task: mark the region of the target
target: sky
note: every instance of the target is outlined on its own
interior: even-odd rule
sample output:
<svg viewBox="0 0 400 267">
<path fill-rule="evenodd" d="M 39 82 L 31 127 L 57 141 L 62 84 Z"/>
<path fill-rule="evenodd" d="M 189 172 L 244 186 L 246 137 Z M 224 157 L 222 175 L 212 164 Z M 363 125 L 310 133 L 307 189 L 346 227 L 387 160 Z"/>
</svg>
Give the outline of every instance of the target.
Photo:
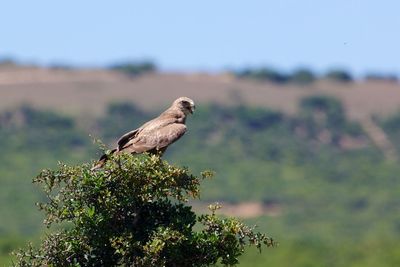
<svg viewBox="0 0 400 267">
<path fill-rule="evenodd" d="M 268 66 L 288 70 L 300 67 L 307 67 L 321 72 L 334 67 L 344 68 L 357 74 L 369 72 L 400 73 L 400 0 L 284 0 L 266 1 L 247 0 L 157 1 L 120 1 L 84 0 L 54 1 L 46 0 L 26 1 L 2 1 L 0 9 L 0 57 L 10 57 L 26 63 L 32 63 L 44 65 L 67 64 L 84 67 L 100 67 L 127 60 L 152 60 L 165 71 L 217 71 L 234 68 Z"/>
</svg>

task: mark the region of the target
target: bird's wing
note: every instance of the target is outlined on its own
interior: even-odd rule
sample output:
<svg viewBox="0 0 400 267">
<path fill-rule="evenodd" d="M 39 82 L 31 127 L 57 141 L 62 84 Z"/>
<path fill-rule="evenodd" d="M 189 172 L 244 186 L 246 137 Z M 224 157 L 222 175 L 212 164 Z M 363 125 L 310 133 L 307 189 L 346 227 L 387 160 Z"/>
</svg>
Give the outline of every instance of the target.
<svg viewBox="0 0 400 267">
<path fill-rule="evenodd" d="M 130 145 L 128 143 L 137 136 L 140 132 L 144 131 L 145 132 L 150 132 L 155 130 L 161 127 L 163 127 L 169 124 L 174 123 L 174 119 L 171 117 L 164 118 L 160 116 L 156 118 L 147 122 L 140 127 L 127 133 L 120 137 L 118 141 L 118 148 L 119 152 L 121 150 L 128 145 Z"/>
<path fill-rule="evenodd" d="M 186 126 L 181 123 L 171 123 L 160 127 L 152 127 L 150 131 L 143 130 L 135 137 L 125 144 L 121 150 L 126 152 L 133 153 L 141 153 L 155 149 L 159 150 L 164 149 L 177 140 L 186 132 Z"/>
<path fill-rule="evenodd" d="M 118 141 L 118 150 L 121 150 L 129 141 L 135 137 L 141 128 L 140 128 L 133 130 L 127 133 L 126 132 L 123 136 L 122 135 Z"/>
</svg>

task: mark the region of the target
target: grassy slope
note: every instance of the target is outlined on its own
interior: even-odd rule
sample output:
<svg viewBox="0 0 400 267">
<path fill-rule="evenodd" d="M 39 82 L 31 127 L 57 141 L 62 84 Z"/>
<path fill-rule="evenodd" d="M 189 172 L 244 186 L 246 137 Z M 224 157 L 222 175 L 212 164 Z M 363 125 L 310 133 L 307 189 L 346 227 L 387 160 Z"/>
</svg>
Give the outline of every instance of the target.
<svg viewBox="0 0 400 267">
<path fill-rule="evenodd" d="M 239 201 L 244 200 L 254 200 L 277 203 L 282 210 L 278 217 L 262 217 L 254 220 L 261 228 L 277 238 L 281 245 L 260 255 L 252 251 L 244 257 L 242 266 L 264 266 L 268 263 L 274 266 L 399 266 L 398 242 L 392 238 L 399 234 L 399 203 L 396 196 L 399 191 L 398 175 L 400 171 L 397 163 L 389 163 L 382 160 L 381 154 L 372 148 L 343 153 L 328 146 L 322 146 L 312 153 L 306 149 L 314 145 L 307 142 L 302 144 L 291 138 L 292 133 L 279 127 L 254 132 L 250 137 L 250 142 L 234 129 L 247 129 L 243 121 L 235 122 L 223 116 L 215 121 L 207 109 L 201 109 L 188 121 L 190 130 L 187 135 L 169 150 L 166 156 L 170 161 L 186 165 L 196 172 L 205 169 L 213 169 L 217 171 L 216 179 L 205 182 L 202 199 Z M 51 83 L 40 82 L 8 85 L 1 85 L 1 99 L 18 102 L 27 97 L 39 105 L 59 108 L 72 114 L 84 109 L 88 112 L 103 110 L 102 105 L 111 99 L 145 100 L 149 103 L 165 103 L 169 96 L 153 93 L 163 86 L 175 95 L 185 94 L 198 96 L 200 103 L 214 98 L 223 102 L 236 101 L 242 97 L 245 101 L 270 106 L 280 106 L 289 113 L 297 108 L 294 102 L 300 95 L 323 91 L 318 89 L 308 90 L 304 88 L 275 88 L 271 85 L 232 81 L 211 77 L 173 75 L 146 77 L 131 81 L 108 73 L 99 75 L 96 71 L 89 80 L 81 73 L 80 79 L 65 83 L 65 78 Z M 11 203 L 0 207 L 2 216 L 0 226 L 1 241 L 0 253 L 4 255 L 11 248 L 23 243 L 26 237 L 38 234 L 41 217 L 32 204 L 41 196 L 30 183 L 32 176 L 43 168 L 55 166 L 57 159 L 73 163 L 95 157 L 95 153 L 89 144 L 90 139 L 80 126 L 82 121 L 67 129 L 72 135 L 79 136 L 83 146 L 72 149 L 70 143 L 48 138 L 43 143 L 33 144 L 29 136 L 55 138 L 66 129 L 58 129 L 51 125 L 44 133 L 42 128 L 36 132 L 31 129 L 19 129 L 12 134 L 2 135 L 3 151 L 11 151 L 0 155 L 1 186 L 0 203 Z M 388 112 L 395 109 L 398 88 L 393 85 L 384 85 L 379 97 L 375 96 L 376 89 L 374 84 L 364 85 L 359 84 L 352 88 L 331 88 L 329 92 L 342 92 L 346 105 L 355 105 L 353 117 L 370 112 L 379 107 Z M 129 121 L 116 119 L 115 114 L 109 118 L 102 118 L 106 124 L 117 121 L 116 125 L 108 126 L 110 132 L 106 134 L 111 140 L 139 121 L 147 119 L 149 115 L 138 115 Z M 377 103 L 374 107 L 361 99 L 357 103 L 355 93 L 372 91 Z M 53 150 L 38 148 L 52 143 Z M 392 100 L 386 105 L 378 104 L 386 98 Z M 390 136 L 396 137 L 399 132 L 391 131 Z M 213 128 L 224 130 L 220 132 L 209 131 Z M 235 90 L 239 90 L 242 95 L 238 97 Z M 108 77 L 106 82 L 99 77 Z M 348 98 L 349 89 L 353 95 Z M 393 138 L 397 147 L 397 139 Z"/>
<path fill-rule="evenodd" d="M 321 81 L 305 86 L 286 85 L 282 86 L 263 82 L 240 80 L 228 75 L 184 74 L 153 74 L 132 78 L 114 72 L 101 70 L 56 70 L 29 68 L 8 68 L 2 67 L 0 71 L 0 106 L 1 110 L 26 102 L 42 108 L 49 108 L 81 116 L 86 113 L 99 115 L 111 101 L 130 101 L 148 110 L 152 110 L 156 107 L 169 105 L 178 96 L 186 95 L 193 98 L 200 105 L 211 101 L 226 104 L 230 104 L 242 101 L 247 104 L 261 106 L 292 113 L 296 112 L 299 99 L 305 96 L 315 94 L 325 94 L 332 95 L 342 100 L 350 117 L 359 119 L 372 114 L 389 114 L 398 110 L 400 106 L 400 84 L 385 82 L 361 82 L 344 84 Z"/>
</svg>

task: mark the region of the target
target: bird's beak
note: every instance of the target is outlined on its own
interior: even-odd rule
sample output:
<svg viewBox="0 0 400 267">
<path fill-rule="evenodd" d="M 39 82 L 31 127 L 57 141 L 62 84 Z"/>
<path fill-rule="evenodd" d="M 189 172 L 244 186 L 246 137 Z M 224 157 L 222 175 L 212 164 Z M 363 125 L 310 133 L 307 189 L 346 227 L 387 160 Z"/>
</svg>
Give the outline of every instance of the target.
<svg viewBox="0 0 400 267">
<path fill-rule="evenodd" d="M 190 113 L 193 114 L 195 109 L 195 105 L 193 103 L 190 107 Z"/>
</svg>

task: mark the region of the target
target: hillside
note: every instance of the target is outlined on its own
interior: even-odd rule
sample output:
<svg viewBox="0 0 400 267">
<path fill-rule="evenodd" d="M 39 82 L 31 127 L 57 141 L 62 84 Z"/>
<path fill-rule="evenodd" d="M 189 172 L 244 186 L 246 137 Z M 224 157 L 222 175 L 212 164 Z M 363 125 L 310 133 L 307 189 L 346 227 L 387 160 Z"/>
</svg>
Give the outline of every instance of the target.
<svg viewBox="0 0 400 267">
<path fill-rule="evenodd" d="M 399 85 L 392 83 L 335 83 L 322 81 L 312 84 L 311 88 L 277 85 L 244 80 L 222 75 L 154 74 L 131 78 L 119 73 L 101 70 L 64 70 L 7 68 L 0 71 L 0 145 L 3 151 L 0 155 L 0 241 L 0 266 L 6 262 L 9 251 L 41 235 L 41 215 L 33 204 L 43 197 L 31 183 L 32 178 L 43 168 L 54 168 L 59 160 L 72 164 L 85 162 L 96 159 L 100 152 L 92 143 L 89 134 L 99 137 L 109 146 L 123 133 L 152 117 L 178 95 L 188 95 L 197 101 L 196 113 L 187 120 L 189 132 L 167 151 L 164 158 L 174 164 L 188 167 L 195 173 L 208 169 L 216 171 L 215 179 L 204 181 L 200 202 L 193 203 L 196 209 L 204 210 L 207 202 L 219 201 L 223 203 L 222 213 L 238 216 L 258 225 L 278 240 L 280 246 L 263 254 L 247 253 L 241 266 L 384 266 L 399 266 L 399 244 L 395 238 L 400 232 L 399 193 L 400 113 L 394 113 L 399 105 Z M 368 116 L 376 113 L 382 115 L 379 119 Z M 336 97 L 320 97 L 323 93 Z"/>
<path fill-rule="evenodd" d="M 320 80 L 308 86 L 280 85 L 264 82 L 260 82 L 238 79 L 229 74 L 186 74 L 162 73 L 148 74 L 133 78 L 120 73 L 106 70 L 68 70 L 2 66 L 0 70 L 0 111 L 22 103 L 30 103 L 37 107 L 54 109 L 74 115 L 79 114 L 99 115 L 110 102 L 130 101 L 147 110 L 154 110 L 154 107 L 167 105 L 178 96 L 186 95 L 195 99 L 198 104 L 213 102 L 227 104 L 233 104 L 240 102 L 244 104 L 270 108 L 292 114 L 296 112 L 299 99 L 311 95 L 333 95 L 342 101 L 350 118 L 355 119 L 363 119 L 373 114 L 387 115 L 396 112 L 400 107 L 400 84 L 395 82 L 375 81 L 347 83 L 337 83 Z"/>
</svg>

